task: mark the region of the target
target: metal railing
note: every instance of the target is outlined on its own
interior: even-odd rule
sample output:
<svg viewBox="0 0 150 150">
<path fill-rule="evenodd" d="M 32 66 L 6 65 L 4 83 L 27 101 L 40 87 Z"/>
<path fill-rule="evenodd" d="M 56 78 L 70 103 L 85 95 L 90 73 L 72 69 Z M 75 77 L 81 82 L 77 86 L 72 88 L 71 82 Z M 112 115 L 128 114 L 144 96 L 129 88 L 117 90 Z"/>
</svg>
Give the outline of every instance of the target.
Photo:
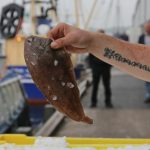
<svg viewBox="0 0 150 150">
<path fill-rule="evenodd" d="M 2 133 L 6 131 L 13 123 L 15 121 L 22 111 L 24 107 L 25 99 L 21 84 L 19 78 L 14 77 L 16 78 L 7 79 L 7 80 L 0 83 L 0 133 Z"/>
</svg>

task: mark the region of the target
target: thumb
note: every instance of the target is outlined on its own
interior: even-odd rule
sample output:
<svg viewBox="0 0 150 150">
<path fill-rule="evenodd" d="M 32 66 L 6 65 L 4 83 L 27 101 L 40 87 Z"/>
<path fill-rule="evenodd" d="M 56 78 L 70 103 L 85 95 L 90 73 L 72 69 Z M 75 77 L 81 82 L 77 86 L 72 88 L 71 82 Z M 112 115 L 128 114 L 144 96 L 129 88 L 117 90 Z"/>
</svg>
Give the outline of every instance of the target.
<svg viewBox="0 0 150 150">
<path fill-rule="evenodd" d="M 56 40 L 51 43 L 51 47 L 55 49 L 59 48 L 64 47 L 70 44 L 67 38 L 65 37 L 61 38 L 60 38 Z"/>
</svg>

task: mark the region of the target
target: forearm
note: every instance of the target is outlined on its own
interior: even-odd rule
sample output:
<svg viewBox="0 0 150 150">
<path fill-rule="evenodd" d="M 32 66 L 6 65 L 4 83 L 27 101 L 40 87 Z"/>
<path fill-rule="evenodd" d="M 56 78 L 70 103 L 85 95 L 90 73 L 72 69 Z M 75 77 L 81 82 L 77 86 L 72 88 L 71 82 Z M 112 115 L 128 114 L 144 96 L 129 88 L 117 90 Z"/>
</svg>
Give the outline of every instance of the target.
<svg viewBox="0 0 150 150">
<path fill-rule="evenodd" d="M 143 45 L 136 44 L 132 44 L 127 42 L 122 41 L 106 35 L 104 34 L 100 34 L 94 33 L 93 36 L 93 48 L 90 52 L 97 57 L 106 62 L 118 68 L 123 71 L 127 72 L 127 73 L 132 75 L 140 79 L 142 79 L 146 81 L 150 81 L 150 47 Z"/>
</svg>

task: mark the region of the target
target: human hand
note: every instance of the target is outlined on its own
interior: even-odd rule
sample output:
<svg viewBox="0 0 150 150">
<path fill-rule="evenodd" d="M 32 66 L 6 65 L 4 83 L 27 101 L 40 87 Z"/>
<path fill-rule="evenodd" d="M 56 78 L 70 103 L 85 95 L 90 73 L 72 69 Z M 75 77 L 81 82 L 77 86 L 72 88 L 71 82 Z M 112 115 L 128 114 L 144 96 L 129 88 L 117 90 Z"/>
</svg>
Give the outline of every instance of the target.
<svg viewBox="0 0 150 150">
<path fill-rule="evenodd" d="M 55 49 L 59 48 L 64 47 L 70 52 L 81 53 L 88 52 L 92 49 L 93 35 L 92 33 L 75 27 L 64 23 L 61 23 L 59 24 L 51 30 L 49 31 L 48 36 L 49 38 L 55 40 L 51 43 L 51 47 Z"/>
</svg>

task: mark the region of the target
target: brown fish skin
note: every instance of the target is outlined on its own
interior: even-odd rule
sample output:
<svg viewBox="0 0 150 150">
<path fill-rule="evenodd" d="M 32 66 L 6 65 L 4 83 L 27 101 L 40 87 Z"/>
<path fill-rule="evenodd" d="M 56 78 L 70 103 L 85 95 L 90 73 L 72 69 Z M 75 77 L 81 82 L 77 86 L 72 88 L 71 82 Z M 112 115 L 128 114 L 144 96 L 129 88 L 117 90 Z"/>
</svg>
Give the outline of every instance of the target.
<svg viewBox="0 0 150 150">
<path fill-rule="evenodd" d="M 85 116 L 82 105 L 81 106 L 79 92 L 75 78 L 73 70 L 73 67 L 69 54 L 63 49 L 54 50 L 50 48 L 51 40 L 46 38 L 42 38 L 34 36 L 31 36 L 26 39 L 24 47 L 24 53 L 25 61 L 30 72 L 33 80 L 37 86 L 45 96 L 50 103 L 59 111 L 65 114 L 72 119 L 76 121 L 81 121 L 89 124 L 93 124 L 93 120 L 86 116 Z"/>
</svg>

